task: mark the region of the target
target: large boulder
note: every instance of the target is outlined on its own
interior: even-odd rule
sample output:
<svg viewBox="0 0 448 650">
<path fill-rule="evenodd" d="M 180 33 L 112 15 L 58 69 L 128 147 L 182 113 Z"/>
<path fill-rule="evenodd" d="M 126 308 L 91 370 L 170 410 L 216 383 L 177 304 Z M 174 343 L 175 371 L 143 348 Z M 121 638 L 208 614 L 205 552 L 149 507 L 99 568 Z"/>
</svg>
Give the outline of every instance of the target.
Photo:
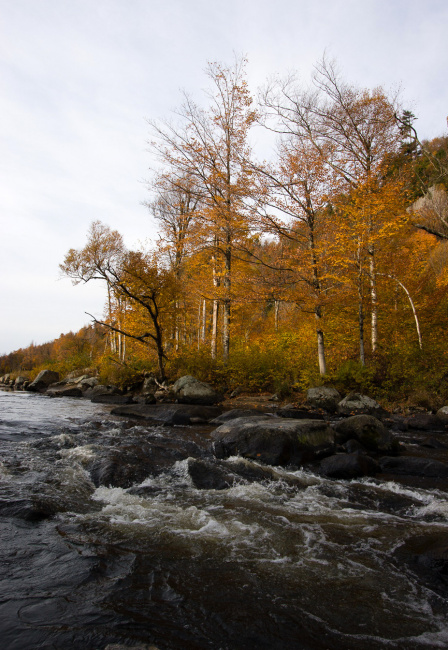
<svg viewBox="0 0 448 650">
<path fill-rule="evenodd" d="M 28 385 L 27 390 L 33 392 L 42 392 L 46 390 L 50 385 L 54 383 L 59 382 L 59 373 L 51 370 L 42 370 L 35 379 L 35 380 Z"/>
<path fill-rule="evenodd" d="M 439 411 L 436 415 L 428 413 L 417 412 L 410 415 L 403 420 L 403 428 L 406 430 L 445 431 L 445 424 L 448 424 L 448 416 L 445 422 L 442 417 L 439 417 Z"/>
<path fill-rule="evenodd" d="M 332 453 L 334 446 L 334 433 L 329 425 L 323 421 L 313 420 L 280 419 L 264 416 L 259 417 L 238 418 L 220 426 L 212 434 L 214 455 L 219 458 L 224 458 L 237 455 L 271 465 L 294 465 L 299 466 L 304 462 Z"/>
<path fill-rule="evenodd" d="M 111 410 L 111 414 L 145 420 L 151 423 L 169 425 L 187 425 L 207 422 L 218 416 L 221 412 L 220 407 L 210 406 L 179 404 L 159 404 L 155 405 L 139 404 L 133 404 L 131 405 L 119 406 Z"/>
<path fill-rule="evenodd" d="M 172 388 L 175 397 L 180 403 L 189 404 L 211 405 L 222 401 L 223 396 L 214 390 L 210 385 L 200 381 L 190 375 L 186 375 L 176 381 Z"/>
<path fill-rule="evenodd" d="M 361 414 L 349 417 L 339 422 L 335 426 L 335 439 L 338 444 L 343 444 L 352 439 L 356 440 L 367 449 L 374 451 L 385 452 L 389 452 L 395 450 L 396 444 L 392 435 L 382 422 L 373 416 Z"/>
<path fill-rule="evenodd" d="M 325 475 L 331 478 L 348 480 L 364 476 L 371 476 L 381 471 L 379 464 L 372 458 L 366 454 L 356 450 L 355 452 L 347 454 L 337 454 L 323 459 L 320 464 L 320 471 Z"/>
<path fill-rule="evenodd" d="M 308 389 L 306 402 L 312 407 L 318 409 L 322 409 L 329 412 L 335 412 L 341 399 L 339 392 L 335 388 L 329 387 L 321 386 Z"/>
<path fill-rule="evenodd" d="M 23 390 L 25 385 L 27 382 L 27 378 L 22 376 L 18 376 L 15 381 L 14 384 L 14 389 L 17 390 Z"/>
<path fill-rule="evenodd" d="M 219 425 L 223 424 L 229 421 L 237 418 L 246 417 L 258 417 L 266 415 L 259 410 L 255 409 L 240 409 L 232 409 L 224 412 L 220 415 L 212 420 L 209 424 Z"/>
<path fill-rule="evenodd" d="M 344 399 L 340 401 L 337 407 L 338 414 L 349 416 L 352 415 L 367 414 L 372 415 L 382 415 L 384 412 L 381 406 L 376 401 L 369 397 L 356 392 L 350 392 Z"/>
</svg>

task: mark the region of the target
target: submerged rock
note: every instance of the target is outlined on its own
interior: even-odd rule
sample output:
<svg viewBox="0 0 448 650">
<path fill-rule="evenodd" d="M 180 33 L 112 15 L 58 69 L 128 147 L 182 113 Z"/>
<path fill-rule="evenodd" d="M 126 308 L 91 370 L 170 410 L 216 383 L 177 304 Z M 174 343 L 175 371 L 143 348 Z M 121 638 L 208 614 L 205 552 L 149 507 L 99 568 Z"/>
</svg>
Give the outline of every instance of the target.
<svg viewBox="0 0 448 650">
<path fill-rule="evenodd" d="M 272 465 L 300 465 L 304 462 L 332 453 L 334 446 L 334 434 L 330 426 L 320 420 L 294 420 L 271 418 L 262 415 L 262 417 L 238 418 L 218 427 L 212 434 L 214 455 L 219 458 L 238 455 Z"/>
</svg>

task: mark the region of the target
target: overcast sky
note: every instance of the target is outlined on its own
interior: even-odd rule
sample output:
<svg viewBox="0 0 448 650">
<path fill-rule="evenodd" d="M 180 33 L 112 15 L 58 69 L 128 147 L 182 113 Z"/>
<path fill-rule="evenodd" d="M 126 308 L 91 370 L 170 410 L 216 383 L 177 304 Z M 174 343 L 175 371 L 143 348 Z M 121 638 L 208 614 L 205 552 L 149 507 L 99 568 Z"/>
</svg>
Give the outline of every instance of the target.
<svg viewBox="0 0 448 650">
<path fill-rule="evenodd" d="M 235 54 L 247 54 L 249 83 L 254 93 L 269 75 L 297 70 L 304 81 L 308 81 L 314 64 L 325 52 L 336 59 L 346 81 L 369 88 L 380 85 L 391 91 L 401 86 L 403 106 L 417 114 L 420 138 L 430 138 L 445 134 L 448 109 L 448 2 L 444 0 L 113 0 L 0 0 L 0 169 L 0 301 L 0 353 L 55 339 L 61 332 L 76 331 L 89 321 L 86 311 L 101 317 L 104 300 L 104 286 L 72 286 L 68 279 L 60 279 L 58 267 L 69 248 L 83 247 L 90 222 L 99 219 L 122 233 L 129 247 L 155 238 L 155 229 L 142 202 L 148 199 L 145 182 L 154 163 L 147 150 L 148 130 L 146 119 L 168 118 L 181 102 L 181 88 L 189 92 L 200 104 L 207 81 L 203 71 L 210 60 L 231 64 Z"/>
</svg>

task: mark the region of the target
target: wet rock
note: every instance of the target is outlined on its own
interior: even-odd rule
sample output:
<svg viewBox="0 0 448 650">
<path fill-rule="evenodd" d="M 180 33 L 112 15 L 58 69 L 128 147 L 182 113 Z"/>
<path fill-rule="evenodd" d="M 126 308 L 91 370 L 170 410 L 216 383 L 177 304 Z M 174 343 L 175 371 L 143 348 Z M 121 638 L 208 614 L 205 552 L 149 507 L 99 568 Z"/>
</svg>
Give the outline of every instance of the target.
<svg viewBox="0 0 448 650">
<path fill-rule="evenodd" d="M 320 464 L 320 471 L 325 475 L 331 478 L 340 479 L 352 479 L 364 476 L 372 476 L 381 471 L 379 464 L 373 459 L 360 451 L 356 451 L 348 454 L 339 454 L 328 457 L 322 460 Z"/>
<path fill-rule="evenodd" d="M 223 412 L 222 414 L 210 421 L 210 424 L 214 424 L 219 425 L 234 419 L 241 417 L 258 417 L 262 415 L 267 415 L 256 409 L 233 409 Z"/>
<path fill-rule="evenodd" d="M 187 404 L 212 405 L 222 401 L 223 397 L 220 393 L 216 392 L 210 385 L 200 381 L 190 375 L 186 375 L 176 381 L 172 388 L 175 397 L 180 403 Z"/>
<path fill-rule="evenodd" d="M 211 489 L 220 490 L 227 489 L 233 485 L 235 481 L 235 475 L 218 463 L 209 460 L 189 458 L 187 462 L 187 470 L 194 486 L 198 489 Z"/>
<path fill-rule="evenodd" d="M 435 478 L 448 478 L 448 465 L 439 461 L 425 458 L 413 457 L 388 457 L 386 456 L 379 459 L 382 473 L 401 475 Z"/>
<path fill-rule="evenodd" d="M 405 418 L 403 422 L 404 428 L 408 430 L 441 431 L 445 431 L 445 423 L 436 415 L 417 412 Z"/>
<path fill-rule="evenodd" d="M 95 387 L 89 388 L 85 391 L 84 396 L 92 400 L 96 397 L 102 395 L 121 395 L 122 391 L 115 386 L 98 384 Z"/>
<path fill-rule="evenodd" d="M 35 380 L 28 385 L 27 390 L 33 392 L 40 392 L 45 390 L 52 384 L 59 381 L 59 373 L 49 370 L 42 370 L 38 375 Z"/>
<path fill-rule="evenodd" d="M 448 449 L 448 444 L 444 443 L 436 438 L 432 437 L 430 438 L 426 438 L 421 442 L 421 446 L 424 447 L 432 449 Z"/>
<path fill-rule="evenodd" d="M 352 392 L 339 402 L 337 410 L 341 415 L 356 415 L 363 414 L 376 415 L 376 416 L 385 414 L 382 408 L 376 401 L 369 397 L 356 392 Z"/>
<path fill-rule="evenodd" d="M 140 483 L 150 476 L 155 476 L 171 468 L 174 463 L 192 457 L 201 457 L 204 452 L 193 442 L 167 438 L 160 442 L 146 442 L 142 440 L 136 440 L 128 443 L 124 442 L 116 447 L 108 449 L 104 454 L 94 459 L 90 471 L 91 478 L 95 486 L 130 488 L 133 484 Z"/>
<path fill-rule="evenodd" d="M 46 395 L 53 397 L 82 397 L 82 391 L 79 387 L 73 386 L 65 386 L 67 387 L 55 388 L 51 388 L 46 391 Z"/>
<path fill-rule="evenodd" d="M 312 407 L 316 409 L 322 409 L 329 412 L 335 412 L 341 399 L 339 392 L 335 388 L 329 387 L 321 386 L 308 389 L 307 394 L 307 403 Z"/>
<path fill-rule="evenodd" d="M 190 425 L 195 418 L 200 418 L 202 422 L 207 422 L 216 417 L 221 413 L 220 407 L 195 405 L 175 404 L 160 404 L 156 405 L 134 404 L 133 405 L 123 406 L 112 409 L 111 414 L 141 419 L 158 424 L 171 425 Z"/>
<path fill-rule="evenodd" d="M 396 447 L 393 436 L 379 420 L 373 416 L 369 415 L 355 415 L 339 422 L 335 426 L 335 439 L 338 444 L 342 444 L 351 439 L 355 439 L 367 449 L 374 451 L 393 451 Z"/>
<path fill-rule="evenodd" d="M 212 434 L 214 455 L 219 458 L 238 455 L 272 465 L 300 465 L 304 462 L 332 453 L 334 446 L 334 434 L 331 428 L 324 422 L 316 420 L 293 420 L 262 417 L 238 418 L 217 428 Z"/>
</svg>

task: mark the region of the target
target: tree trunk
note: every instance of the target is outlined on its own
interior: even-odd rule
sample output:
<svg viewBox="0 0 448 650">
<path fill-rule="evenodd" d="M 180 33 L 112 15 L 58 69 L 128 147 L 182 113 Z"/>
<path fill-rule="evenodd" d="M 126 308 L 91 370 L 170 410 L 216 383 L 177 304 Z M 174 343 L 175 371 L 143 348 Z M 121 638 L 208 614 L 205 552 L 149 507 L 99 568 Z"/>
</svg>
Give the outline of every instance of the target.
<svg viewBox="0 0 448 650">
<path fill-rule="evenodd" d="M 201 337 L 202 343 L 205 343 L 206 335 L 206 301 L 204 298 L 202 308 L 202 326 Z"/>
<path fill-rule="evenodd" d="M 325 347 L 324 342 L 324 335 L 322 330 L 320 327 L 320 323 L 322 316 L 321 309 L 320 305 L 315 308 L 316 328 L 317 335 L 318 355 L 319 371 L 321 375 L 325 375 L 326 373 Z"/>
<path fill-rule="evenodd" d="M 217 339 L 218 329 L 219 307 L 219 302 L 216 298 L 213 302 L 212 322 L 211 345 L 211 355 L 213 359 L 216 359 L 217 353 Z"/>
<path fill-rule="evenodd" d="M 370 267 L 370 283 L 371 305 L 371 337 L 372 353 L 375 353 L 377 349 L 378 337 L 377 323 L 378 319 L 377 293 L 376 284 L 376 278 L 375 259 L 374 248 L 373 246 L 369 249 L 370 259 L 369 265 Z"/>
<path fill-rule="evenodd" d="M 276 333 L 278 331 L 279 321 L 279 309 L 280 301 L 275 299 L 274 304 L 274 328 Z"/>
</svg>

